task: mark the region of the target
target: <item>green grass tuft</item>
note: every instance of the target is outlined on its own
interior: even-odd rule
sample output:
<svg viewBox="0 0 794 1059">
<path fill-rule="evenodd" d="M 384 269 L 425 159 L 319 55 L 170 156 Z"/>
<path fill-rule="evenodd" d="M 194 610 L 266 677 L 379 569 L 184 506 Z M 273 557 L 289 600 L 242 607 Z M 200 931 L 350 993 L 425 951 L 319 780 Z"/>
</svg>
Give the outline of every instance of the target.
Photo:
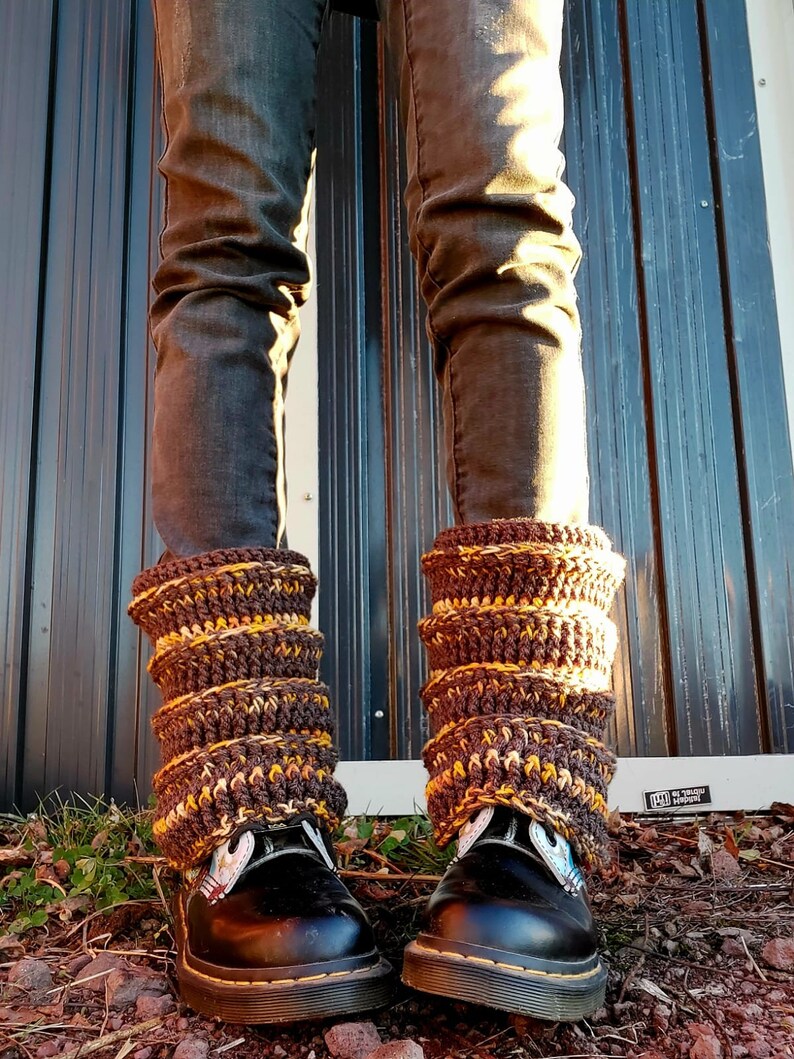
<svg viewBox="0 0 794 1059">
<path fill-rule="evenodd" d="M 17 852 L 16 867 L 6 873 L 0 885 L 0 933 L 22 934 L 33 928 L 44 926 L 52 919 L 66 923 L 78 912 L 89 909 L 106 909 L 135 900 L 154 900 L 157 896 L 151 865 L 141 865 L 132 858 L 155 854 L 151 833 L 151 812 L 124 809 L 101 798 L 63 800 L 56 794 L 41 802 L 37 811 L 26 815 L 7 814 L 0 817 L 0 825 L 7 853 Z"/>
<path fill-rule="evenodd" d="M 122 807 L 98 797 L 64 800 L 56 794 L 41 802 L 34 813 L 0 815 L 0 863 L 7 869 L 0 883 L 0 934 L 24 934 L 36 928 L 54 927 L 96 910 L 110 910 L 131 901 L 156 901 L 158 893 L 155 869 L 165 867 L 152 840 L 152 810 Z M 391 820 L 371 817 L 356 817 L 345 820 L 335 836 L 341 868 L 371 874 L 374 880 L 382 881 L 385 876 L 442 875 L 455 850 L 438 850 L 428 818 L 419 814 Z"/>
</svg>

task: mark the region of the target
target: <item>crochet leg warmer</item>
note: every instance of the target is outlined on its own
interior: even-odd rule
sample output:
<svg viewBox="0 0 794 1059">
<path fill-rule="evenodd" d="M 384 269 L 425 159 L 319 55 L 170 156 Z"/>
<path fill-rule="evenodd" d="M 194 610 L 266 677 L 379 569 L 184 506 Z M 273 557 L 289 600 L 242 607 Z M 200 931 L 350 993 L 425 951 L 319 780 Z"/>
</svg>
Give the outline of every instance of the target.
<svg viewBox="0 0 794 1059">
<path fill-rule="evenodd" d="M 427 788 L 428 809 L 439 844 L 446 845 L 474 811 L 488 805 L 510 806 L 552 826 L 568 839 L 586 866 L 602 863 L 606 850 L 606 789 L 615 769 L 615 756 L 601 741 L 612 710 L 611 671 L 617 638 L 615 626 L 607 615 L 626 566 L 599 528 L 514 519 L 454 527 L 441 533 L 422 562 L 432 593 L 433 613 L 420 622 L 420 634 L 429 654 L 430 677 L 420 693 L 429 715 L 431 737 L 422 754 L 430 776 Z"/>
<path fill-rule="evenodd" d="M 198 865 L 245 820 L 254 817 L 275 824 L 307 810 L 333 828 L 346 808 L 345 792 L 332 776 L 338 758 L 332 742 L 328 689 L 316 679 L 324 638 L 308 625 L 316 581 L 305 558 L 293 551 L 270 549 L 234 549 L 168 561 L 142 572 L 134 581 L 129 614 L 151 639 L 155 650 L 148 669 L 165 698 L 152 723 L 162 748 L 163 766 L 153 779 L 158 804 L 153 836 L 172 865 L 182 870 Z"/>
</svg>

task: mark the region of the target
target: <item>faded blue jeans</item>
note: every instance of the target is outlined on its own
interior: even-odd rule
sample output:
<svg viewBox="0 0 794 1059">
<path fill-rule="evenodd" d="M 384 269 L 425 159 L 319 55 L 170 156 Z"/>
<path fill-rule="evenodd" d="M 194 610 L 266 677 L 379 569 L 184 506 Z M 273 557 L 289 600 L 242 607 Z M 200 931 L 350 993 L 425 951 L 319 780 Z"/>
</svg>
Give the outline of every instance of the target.
<svg viewBox="0 0 794 1059">
<path fill-rule="evenodd" d="M 443 400 L 448 481 L 459 522 L 523 516 L 568 523 L 587 522 L 588 487 L 579 321 L 573 279 L 581 253 L 571 225 L 573 199 L 562 179 L 564 160 L 558 148 L 564 115 L 559 65 L 564 0 L 382 0 L 382 29 L 395 67 L 405 125 L 409 172 L 406 199 L 411 247 L 417 264 Z M 284 389 L 311 277 L 306 245 L 317 97 L 316 58 L 328 0 L 154 0 L 162 84 L 166 148 L 159 166 L 166 183 L 166 209 L 151 321 L 157 352 L 152 473 L 155 523 L 170 552 L 181 557 L 220 547 L 275 546 L 285 532 Z"/>
</svg>

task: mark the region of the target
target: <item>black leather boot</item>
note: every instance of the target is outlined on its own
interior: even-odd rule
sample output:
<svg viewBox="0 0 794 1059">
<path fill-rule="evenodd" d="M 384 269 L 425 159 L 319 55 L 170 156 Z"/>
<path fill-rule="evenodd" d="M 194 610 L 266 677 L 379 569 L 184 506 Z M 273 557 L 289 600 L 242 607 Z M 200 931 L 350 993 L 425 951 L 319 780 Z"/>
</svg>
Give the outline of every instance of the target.
<svg viewBox="0 0 794 1059">
<path fill-rule="evenodd" d="M 597 937 L 583 879 L 566 840 L 525 815 L 503 808 L 488 807 L 474 816 L 460 832 L 458 854 L 428 903 L 425 930 L 406 948 L 403 978 L 408 985 L 424 991 L 552 1021 L 574 1021 L 592 1013 L 603 1004 L 607 975 L 597 953 Z"/>
<path fill-rule="evenodd" d="M 386 1004 L 391 992 L 391 968 L 377 951 L 368 918 L 338 876 L 332 842 L 311 815 L 305 814 L 273 828 L 256 822 L 244 827 L 214 852 L 210 864 L 182 887 L 174 899 L 178 955 L 177 970 L 183 999 L 198 1012 L 240 1024 L 287 1022 L 367 1010 Z"/>
</svg>

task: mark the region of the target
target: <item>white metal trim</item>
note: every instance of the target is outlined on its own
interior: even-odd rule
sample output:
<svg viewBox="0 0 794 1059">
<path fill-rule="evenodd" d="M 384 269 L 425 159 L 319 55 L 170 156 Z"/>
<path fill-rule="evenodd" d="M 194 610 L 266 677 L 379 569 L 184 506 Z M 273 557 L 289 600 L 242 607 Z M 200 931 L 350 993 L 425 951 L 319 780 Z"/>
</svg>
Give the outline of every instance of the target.
<svg viewBox="0 0 794 1059">
<path fill-rule="evenodd" d="M 708 785 L 713 800 L 704 811 L 758 810 L 768 808 L 773 801 L 794 802 L 794 754 L 784 755 L 756 755 L 723 757 L 625 758 L 620 760 L 616 776 L 609 790 L 609 808 L 629 812 L 644 812 L 643 792 Z M 424 810 L 426 773 L 420 760 L 404 761 L 346 761 L 339 764 L 336 775 L 348 792 L 350 813 L 389 816 L 401 816 Z"/>
<path fill-rule="evenodd" d="M 288 496 L 287 517 L 287 546 L 307 556 L 316 572 L 319 564 L 319 513 L 318 509 L 319 469 L 318 332 L 317 299 L 312 285 L 312 291 L 300 314 L 301 335 L 291 363 L 285 406 L 286 470 Z M 313 271 L 316 252 L 315 198 L 311 204 L 308 251 L 310 265 Z M 316 595 L 312 610 L 312 624 L 318 625 L 318 599 Z"/>
<path fill-rule="evenodd" d="M 794 285 L 794 202 L 791 195 L 791 176 L 794 165 L 794 125 L 791 120 L 791 109 L 794 96 L 794 5 L 791 0 L 747 0 L 746 8 L 755 90 L 759 138 L 763 168 L 770 250 L 775 286 L 790 434 L 794 446 L 794 300 L 791 296 Z"/>
</svg>

